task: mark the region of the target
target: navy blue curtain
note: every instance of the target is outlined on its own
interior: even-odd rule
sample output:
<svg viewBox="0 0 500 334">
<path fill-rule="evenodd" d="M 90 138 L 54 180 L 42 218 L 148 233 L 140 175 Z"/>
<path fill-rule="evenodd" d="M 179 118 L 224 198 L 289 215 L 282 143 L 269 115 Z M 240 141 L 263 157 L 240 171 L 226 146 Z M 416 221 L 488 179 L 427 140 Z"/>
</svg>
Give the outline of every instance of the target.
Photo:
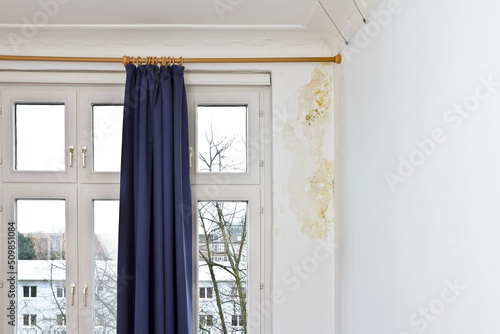
<svg viewBox="0 0 500 334">
<path fill-rule="evenodd" d="M 153 65 L 136 66 L 129 63 L 126 68 L 127 75 L 125 94 L 121 171 L 118 265 L 118 293 L 117 334 L 192 334 L 192 220 L 189 157 L 188 116 L 183 70 L 181 66 L 158 67 Z"/>
</svg>

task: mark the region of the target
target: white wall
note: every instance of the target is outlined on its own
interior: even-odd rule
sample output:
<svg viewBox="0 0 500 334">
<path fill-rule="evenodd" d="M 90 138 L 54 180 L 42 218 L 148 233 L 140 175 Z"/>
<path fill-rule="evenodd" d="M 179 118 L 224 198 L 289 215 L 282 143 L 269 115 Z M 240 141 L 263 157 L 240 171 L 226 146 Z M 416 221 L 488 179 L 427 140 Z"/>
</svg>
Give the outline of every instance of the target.
<svg viewBox="0 0 500 334">
<path fill-rule="evenodd" d="M 387 15 L 371 18 L 372 26 L 364 28 L 345 52 L 346 60 L 342 66 L 340 96 L 342 106 L 336 117 L 336 239 L 339 245 L 336 256 L 337 312 L 336 334 L 471 333 L 496 333 L 500 331 L 500 130 L 500 82 L 499 3 L 491 0 L 402 0 L 383 3 L 378 12 L 389 7 L 394 11 L 388 24 Z M 426 153 L 421 153 L 415 141 L 426 141 Z M 417 165 L 400 167 L 400 157 Z M 482 83 L 490 77 L 496 84 L 492 86 Z M 434 145 L 428 142 L 433 137 Z"/>
</svg>

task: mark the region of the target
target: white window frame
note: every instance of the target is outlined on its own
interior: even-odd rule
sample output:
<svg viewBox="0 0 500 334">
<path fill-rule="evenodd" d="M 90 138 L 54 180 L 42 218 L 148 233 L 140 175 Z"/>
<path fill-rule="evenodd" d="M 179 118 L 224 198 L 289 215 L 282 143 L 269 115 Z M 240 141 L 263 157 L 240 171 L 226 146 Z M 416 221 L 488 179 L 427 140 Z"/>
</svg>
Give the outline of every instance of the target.
<svg viewBox="0 0 500 334">
<path fill-rule="evenodd" d="M 16 89 L 2 89 L 2 149 L 3 153 L 2 172 L 3 182 L 76 182 L 77 175 L 75 165 L 69 168 L 69 146 L 76 146 L 76 94 L 74 89 L 72 90 L 61 89 L 55 90 L 48 87 L 32 87 L 20 87 Z M 15 105 L 18 103 L 63 103 L 65 106 L 65 171 L 21 171 L 15 170 L 14 162 L 15 146 L 14 148 L 15 125 Z M 42 150 L 45 148 L 41 147 L 38 149 Z"/>
<path fill-rule="evenodd" d="M 199 268 L 198 253 L 198 231 L 197 208 L 198 202 L 211 201 L 225 202 L 244 201 L 248 203 L 247 212 L 248 259 L 247 306 L 247 312 L 250 320 L 251 314 L 260 314 L 261 304 L 262 299 L 261 292 L 262 275 L 261 266 L 262 257 L 261 240 L 261 232 L 262 222 L 260 210 L 261 206 L 261 195 L 259 189 L 253 189 L 243 186 L 221 186 L 216 196 L 212 195 L 213 187 L 204 185 L 202 186 L 195 185 L 193 188 L 193 208 L 195 209 L 193 221 L 194 226 L 193 231 L 193 239 L 195 246 L 192 254 L 196 255 L 193 267 L 193 275 L 195 287 L 194 292 L 198 290 L 198 272 Z M 248 334 L 261 333 L 261 324 L 262 320 L 258 317 L 252 317 L 252 321 L 247 324 Z M 194 314 L 198 315 L 199 311 L 199 301 L 195 299 L 194 306 Z M 196 321 L 194 328 L 198 329 L 198 316 L 192 318 Z"/>
<path fill-rule="evenodd" d="M 193 149 L 191 168 L 192 184 L 212 184 L 216 185 L 233 184 L 260 184 L 260 146 L 259 142 L 260 124 L 260 115 L 262 108 L 261 101 L 262 87 L 225 87 L 221 86 L 203 87 L 188 87 L 187 91 L 189 110 L 190 138 L 190 144 Z M 197 127 L 197 110 L 198 106 L 215 106 L 220 106 L 247 106 L 247 171 L 230 173 L 222 172 L 198 172 Z"/>
<path fill-rule="evenodd" d="M 81 86 L 73 85 L 58 86 L 48 85 L 24 85 L 0 86 L 3 111 L 0 119 L 2 123 L 2 156 L 3 160 L 0 199 L 2 230 L 4 238 L 0 239 L 0 266 L 4 275 L 7 264 L 6 250 L 7 222 L 14 221 L 15 199 L 66 199 L 66 232 L 67 236 L 66 253 L 66 323 L 63 327 L 70 332 L 92 334 L 92 321 L 81 321 L 89 315 L 93 320 L 93 278 L 94 270 L 87 271 L 93 267 L 93 252 L 89 252 L 83 245 L 93 246 L 94 237 L 87 232 L 93 233 L 93 226 L 84 222 L 93 222 L 89 213 L 92 207 L 89 195 L 97 199 L 119 199 L 119 172 L 90 172 L 93 154 L 91 143 L 91 138 L 82 131 L 83 126 L 87 126 L 90 134 L 92 133 L 92 104 L 123 104 L 124 85 Z M 66 105 L 65 111 L 66 131 L 66 149 L 70 145 L 74 146 L 73 168 L 69 168 L 69 150 L 66 150 L 66 171 L 57 172 L 15 171 L 13 167 L 14 148 L 12 144 L 15 132 L 14 123 L 14 105 L 19 102 L 38 103 L 62 103 Z M 23 329 L 16 311 L 16 328 L 2 321 L 0 333 L 14 334 L 16 329 Z M 1 316 L 7 316 L 2 306 L 10 302 L 7 289 L 0 289 L 2 293 L 0 300 Z M 86 144 L 88 148 L 87 165 L 88 169 L 83 169 L 82 162 L 81 147 Z M 87 303 L 83 305 L 83 284 L 88 284 Z M 74 305 L 71 306 L 71 283 L 75 283 Z M 22 298 L 23 291 L 16 290 L 16 298 Z M 12 166 L 10 171 L 6 166 Z"/>
<path fill-rule="evenodd" d="M 271 208 L 271 137 L 271 100 L 269 87 L 241 86 L 234 87 L 222 86 L 203 87 L 199 86 L 188 86 L 188 96 L 190 131 L 190 141 L 193 151 L 191 174 L 192 178 L 193 224 L 193 291 L 197 291 L 199 287 L 198 278 L 198 247 L 199 243 L 197 209 L 198 201 L 248 201 L 248 280 L 246 288 L 247 294 L 247 329 L 249 334 L 258 334 L 271 333 L 271 262 L 270 256 L 265 255 L 271 253 L 271 221 L 272 217 Z M 248 105 L 247 113 L 248 123 L 247 153 L 248 169 L 247 173 L 198 173 L 196 163 L 196 147 L 197 143 L 196 132 L 196 106 L 201 105 L 244 105 Z M 199 308 L 199 299 L 195 298 L 193 302 L 193 326 L 194 334 L 198 334 Z"/>
<path fill-rule="evenodd" d="M 81 245 L 88 244 L 92 244 L 92 250 L 84 249 L 84 247 L 80 247 L 78 255 L 81 268 L 86 269 L 79 272 L 79 279 L 80 285 L 87 284 L 88 288 L 88 293 L 86 297 L 86 306 L 84 306 L 83 297 L 79 304 L 85 315 L 87 315 L 87 321 L 79 321 L 79 333 L 92 333 L 93 328 L 97 326 L 94 322 L 95 287 L 94 276 L 95 271 L 94 260 L 95 251 L 94 238 L 93 200 L 119 200 L 119 189 L 118 185 L 106 185 L 108 186 L 90 187 L 82 187 L 79 192 L 80 198 L 80 204 L 81 208 L 79 217 L 81 222 L 87 222 L 80 225 L 78 238 Z"/>
<path fill-rule="evenodd" d="M 12 198 L 19 192 L 23 198 L 66 198 L 68 222 L 78 216 L 80 222 L 90 222 L 91 199 L 117 199 L 119 190 L 119 175 L 99 176 L 100 172 L 86 175 L 81 170 L 81 146 L 91 147 L 90 138 L 82 138 L 81 125 L 86 123 L 91 130 L 92 120 L 91 108 L 85 107 L 95 103 L 115 103 L 119 93 L 121 98 L 124 90 L 123 81 L 117 79 L 124 73 L 96 74 L 98 80 L 94 81 L 93 73 L 58 73 L 49 83 L 42 79 L 44 73 L 8 73 L 0 71 L 0 89 L 2 93 L 3 114 L 0 118 L 2 124 L 3 192 L 0 192 L 0 200 L 4 209 L 0 219 L 5 231 L 8 221 L 14 220 Z M 271 254 L 271 145 L 268 141 L 271 123 L 270 74 L 266 73 L 186 73 L 186 83 L 190 124 L 190 145 L 196 147 L 194 127 L 196 111 L 194 106 L 207 104 L 248 105 L 248 173 L 196 173 L 196 159 L 193 159 L 192 177 L 193 189 L 193 285 L 194 333 L 198 334 L 198 300 L 196 292 L 198 288 L 198 242 L 196 212 L 198 201 L 247 201 L 249 222 L 254 223 L 253 229 L 248 231 L 250 251 L 249 255 L 248 310 L 249 318 L 254 314 L 260 314 L 258 324 L 248 324 L 249 334 L 271 333 L 270 310 L 265 301 L 271 299 L 271 259 L 264 254 Z M 43 94 L 48 91 L 63 92 L 75 96 L 66 101 L 68 111 L 66 115 L 67 130 L 73 137 L 66 136 L 66 146 L 75 145 L 74 166 L 74 176 L 61 177 L 60 173 L 46 173 L 40 182 L 38 173 L 15 172 L 6 170 L 5 166 L 13 166 L 12 159 L 8 162 L 7 152 L 12 150 L 11 123 L 13 117 L 6 112 L 12 104 L 12 97 L 3 93 L 10 91 L 34 91 L 43 92 L 33 98 L 31 102 L 42 102 Z M 92 309 L 94 295 L 93 270 L 80 266 L 82 262 L 93 263 L 92 254 L 81 249 L 80 245 L 93 239 L 93 225 L 76 223 L 68 227 L 66 233 L 71 233 L 78 239 L 74 243 L 78 253 L 72 261 L 67 253 L 67 330 L 75 332 L 90 333 L 92 324 L 77 320 L 82 316 L 93 319 Z M 2 259 L 0 264 L 3 274 L 6 270 L 6 238 L 1 238 L 0 243 Z M 87 308 L 82 311 L 83 303 L 81 289 L 83 282 L 88 282 Z M 77 282 L 74 308 L 70 307 L 70 282 Z M 1 289 L 4 295 L 0 299 L 1 313 L 4 317 L 8 289 Z M 3 321 L 4 334 L 13 334 L 12 326 Z M 251 138 L 259 138 L 258 145 L 252 149 Z M 66 163 L 70 164 L 68 150 Z M 88 166 L 93 166 L 93 162 L 87 160 Z M 8 86 L 1 85 L 16 81 Z M 94 155 L 90 151 L 88 159 Z M 19 174 L 18 178 L 9 174 Z M 214 194 L 216 188 L 222 190 Z M 81 230 L 77 236 L 75 229 Z M 57 102 L 51 98 L 49 102 Z"/>
<path fill-rule="evenodd" d="M 66 290 L 69 291 L 71 282 L 77 282 L 78 268 L 77 249 L 78 251 L 77 224 L 77 188 L 45 186 L 41 185 L 21 185 L 16 184 L 4 186 L 3 193 L 4 204 L 3 215 L 2 235 L 6 237 L 8 225 L 4 222 L 16 221 L 15 213 L 17 200 L 29 199 L 54 200 L 65 200 L 66 208 L 66 278 Z M 78 320 L 78 311 L 77 307 L 72 307 L 68 301 L 66 307 L 66 312 L 68 323 L 76 324 Z M 16 329 L 3 320 L 3 333 L 8 334 L 14 334 Z M 8 297 L 8 289 L 2 289 L 3 293 L 2 299 L 4 304 L 13 299 Z M 8 268 L 7 261 L 7 257 L 3 255 L 6 249 L 2 249 L 2 258 L 3 268 Z M 18 310 L 16 305 L 16 323 L 18 329 L 24 326 L 18 322 L 17 314 Z M 77 292 L 75 295 L 75 305 L 78 305 L 76 301 L 80 298 Z M 20 298 L 22 291 L 16 290 L 17 298 Z M 16 285 L 18 284 L 16 275 Z"/>
<path fill-rule="evenodd" d="M 81 157 L 82 147 L 86 146 L 88 150 L 86 167 L 84 168 L 82 163 L 78 163 L 78 170 L 80 178 L 80 182 L 85 183 L 119 183 L 120 179 L 120 172 L 93 172 L 94 165 L 93 120 L 93 106 L 105 104 L 116 105 L 123 105 L 124 93 L 124 87 L 118 88 L 107 88 L 96 90 L 80 91 L 79 96 L 79 117 L 80 131 L 79 135 L 80 139 L 77 151 Z"/>
</svg>

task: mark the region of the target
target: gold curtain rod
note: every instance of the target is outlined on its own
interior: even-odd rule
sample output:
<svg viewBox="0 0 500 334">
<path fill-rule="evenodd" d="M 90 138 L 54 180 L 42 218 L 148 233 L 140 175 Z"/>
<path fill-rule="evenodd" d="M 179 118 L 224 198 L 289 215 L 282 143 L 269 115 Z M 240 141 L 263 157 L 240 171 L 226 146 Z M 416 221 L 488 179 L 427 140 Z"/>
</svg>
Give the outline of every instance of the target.
<svg viewBox="0 0 500 334">
<path fill-rule="evenodd" d="M 306 62 L 332 62 L 340 65 L 342 58 L 340 54 L 333 57 L 288 57 L 254 58 L 192 58 L 154 57 L 132 57 L 124 56 L 120 58 L 92 57 L 66 57 L 44 56 L 27 56 L 5 55 L 0 55 L 0 60 L 17 61 L 36 61 L 59 62 L 83 62 L 106 63 L 122 63 L 125 65 L 129 63 L 144 64 L 169 64 L 176 63 L 180 64 L 187 63 L 288 63 L 295 62 L 299 63 Z"/>
</svg>

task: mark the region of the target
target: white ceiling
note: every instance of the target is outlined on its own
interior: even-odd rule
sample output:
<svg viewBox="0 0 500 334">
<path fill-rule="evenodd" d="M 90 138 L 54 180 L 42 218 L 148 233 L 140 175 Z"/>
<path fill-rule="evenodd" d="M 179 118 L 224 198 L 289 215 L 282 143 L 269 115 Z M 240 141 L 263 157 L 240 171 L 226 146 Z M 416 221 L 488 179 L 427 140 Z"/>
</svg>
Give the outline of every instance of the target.
<svg viewBox="0 0 500 334">
<path fill-rule="evenodd" d="M 122 45 L 125 50 L 128 46 L 150 45 L 184 45 L 188 43 L 195 45 L 221 46 L 231 44 L 238 44 L 256 46 L 273 43 L 290 48 L 307 45 L 316 45 L 308 50 L 299 51 L 304 55 L 336 54 L 344 45 L 343 40 L 319 4 L 317 0 L 145 0 L 134 2 L 127 0 L 36 0 L 24 1 L 2 0 L 2 9 L 0 13 L 0 36 L 1 52 L 6 54 L 10 45 L 12 53 L 31 54 L 38 50 L 34 45 L 42 45 L 55 48 L 64 45 L 73 45 L 86 48 L 91 56 L 95 47 L 112 44 Z M 348 40 L 362 24 L 362 19 L 355 7 L 353 0 L 322 0 L 323 4 Z M 367 18 L 381 0 L 357 0 L 359 7 Z M 52 3 L 50 7 L 42 8 L 41 3 Z M 204 56 L 211 52 L 210 48 L 204 52 Z"/>
</svg>

